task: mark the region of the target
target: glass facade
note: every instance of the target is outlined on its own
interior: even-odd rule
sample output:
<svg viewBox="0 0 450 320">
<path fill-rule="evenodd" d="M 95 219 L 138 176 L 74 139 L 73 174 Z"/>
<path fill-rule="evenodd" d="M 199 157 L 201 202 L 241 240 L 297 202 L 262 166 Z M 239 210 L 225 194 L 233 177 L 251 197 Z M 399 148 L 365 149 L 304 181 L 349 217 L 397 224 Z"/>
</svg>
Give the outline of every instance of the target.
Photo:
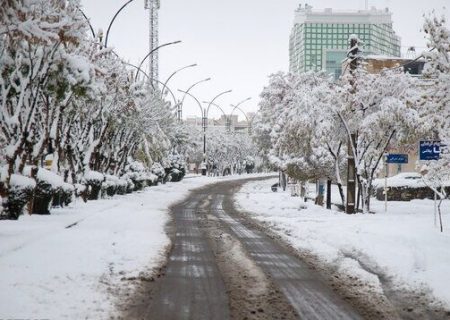
<svg viewBox="0 0 450 320">
<path fill-rule="evenodd" d="M 400 57 L 400 39 L 395 33 L 391 24 L 351 23 L 346 23 L 306 22 L 295 24 L 290 37 L 290 71 L 298 73 L 304 72 L 310 70 L 325 70 L 329 73 L 333 74 L 336 78 L 340 76 L 341 62 L 345 59 L 348 48 L 348 40 L 351 34 L 357 35 L 362 42 L 363 55 L 374 54 Z"/>
</svg>

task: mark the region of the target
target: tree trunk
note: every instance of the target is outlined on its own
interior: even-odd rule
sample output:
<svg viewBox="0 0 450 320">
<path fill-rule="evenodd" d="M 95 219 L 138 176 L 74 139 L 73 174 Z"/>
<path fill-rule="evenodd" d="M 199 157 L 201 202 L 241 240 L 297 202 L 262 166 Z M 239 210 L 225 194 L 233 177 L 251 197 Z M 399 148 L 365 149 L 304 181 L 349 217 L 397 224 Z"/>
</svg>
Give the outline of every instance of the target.
<svg viewBox="0 0 450 320">
<path fill-rule="evenodd" d="M 326 205 L 327 209 L 331 209 L 331 189 L 332 183 L 331 179 L 328 179 L 327 182 L 327 194 Z"/>
</svg>

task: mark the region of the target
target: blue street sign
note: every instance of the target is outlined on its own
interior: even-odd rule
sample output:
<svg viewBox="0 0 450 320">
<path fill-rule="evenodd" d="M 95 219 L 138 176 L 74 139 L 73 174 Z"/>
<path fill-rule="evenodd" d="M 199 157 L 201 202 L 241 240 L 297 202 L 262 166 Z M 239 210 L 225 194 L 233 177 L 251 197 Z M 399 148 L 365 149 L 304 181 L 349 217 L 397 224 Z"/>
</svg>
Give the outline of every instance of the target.
<svg viewBox="0 0 450 320">
<path fill-rule="evenodd" d="M 439 141 L 420 141 L 419 149 L 420 155 L 419 159 L 422 160 L 439 160 L 441 151 L 441 142 Z"/>
<path fill-rule="evenodd" d="M 406 154 L 387 154 L 386 161 L 386 163 L 399 164 L 407 164 L 408 162 L 408 155 Z"/>
</svg>

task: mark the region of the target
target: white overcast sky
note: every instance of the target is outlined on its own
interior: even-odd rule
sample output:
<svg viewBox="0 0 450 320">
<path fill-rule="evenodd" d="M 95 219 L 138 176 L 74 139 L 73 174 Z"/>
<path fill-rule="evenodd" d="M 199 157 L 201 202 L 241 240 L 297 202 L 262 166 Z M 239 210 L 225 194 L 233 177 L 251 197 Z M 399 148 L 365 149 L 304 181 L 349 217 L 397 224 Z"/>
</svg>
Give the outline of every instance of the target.
<svg viewBox="0 0 450 320">
<path fill-rule="evenodd" d="M 191 92 L 201 101 L 211 100 L 216 94 L 229 89 L 234 91 L 216 101 L 228 112 L 232 111 L 230 106 L 250 96 L 252 100 L 241 106 L 247 111 L 256 111 L 260 93 L 267 82 L 267 75 L 281 70 L 288 71 L 288 50 L 289 36 L 293 21 L 294 11 L 300 3 L 305 4 L 305 1 L 289 0 L 161 0 L 160 21 L 160 44 L 180 40 L 181 44 L 165 47 L 160 50 L 160 80 L 164 82 L 173 71 L 190 64 L 197 63 L 198 67 L 186 69 L 173 77 L 168 85 L 177 94 L 177 89 L 184 90 L 196 81 L 209 77 L 213 79 L 197 87 Z M 419 50 L 425 50 L 426 42 L 422 33 L 423 15 L 434 10 L 450 19 L 450 3 L 446 0 L 369 0 L 369 6 L 380 8 L 389 7 L 393 13 L 394 29 L 402 39 L 402 51 L 413 45 Z M 108 43 L 123 57 L 131 63 L 138 64 L 148 52 L 148 13 L 144 8 L 144 0 L 135 0 L 120 13 L 112 27 Z M 85 13 L 90 19 L 96 31 L 101 28 L 106 32 L 107 26 L 115 13 L 127 0 L 81 0 Z M 311 0 L 306 2 L 316 9 L 332 8 L 342 10 L 352 10 L 365 9 L 365 0 Z M 190 99 L 186 99 L 183 116 L 200 115 L 198 107 Z M 210 116 L 219 116 L 219 112 L 211 111 Z"/>
</svg>

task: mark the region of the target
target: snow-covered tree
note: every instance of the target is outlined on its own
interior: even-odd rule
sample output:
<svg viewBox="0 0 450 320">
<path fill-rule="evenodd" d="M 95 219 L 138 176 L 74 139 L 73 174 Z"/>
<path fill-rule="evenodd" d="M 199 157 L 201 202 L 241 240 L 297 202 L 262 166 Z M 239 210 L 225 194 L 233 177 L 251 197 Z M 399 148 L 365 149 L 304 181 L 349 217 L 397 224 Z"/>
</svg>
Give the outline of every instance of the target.
<svg viewBox="0 0 450 320">
<path fill-rule="evenodd" d="M 337 114 L 345 128 L 348 141 L 351 141 L 351 134 L 357 135 L 355 143 L 351 143 L 351 151 L 354 155 L 357 174 L 358 185 L 360 186 L 364 212 L 368 212 L 370 207 L 370 197 L 373 186 L 373 180 L 388 146 L 402 145 L 416 140 L 418 136 L 418 126 L 420 119 L 418 111 L 417 94 L 418 86 L 415 80 L 401 69 L 385 70 L 378 74 L 369 74 L 360 66 L 353 75 L 348 75 L 351 79 L 344 77 L 341 85 L 338 89 L 339 103 L 335 105 Z"/>
<path fill-rule="evenodd" d="M 139 159 L 148 171 L 156 161 L 173 163 L 174 146 L 182 140 L 182 131 L 178 130 L 171 104 L 165 101 L 158 90 L 154 90 L 148 83 L 135 82 L 126 64 L 110 49 L 104 48 L 99 39 L 89 39 L 87 22 L 79 10 L 80 0 L 23 0 L 2 2 L 0 10 L 0 191 L 3 207 L 7 208 L 12 175 L 28 175 L 35 179 L 45 160 L 52 160 L 51 171 L 73 184 L 91 181 L 93 176 L 100 181 L 107 175 L 123 175 L 131 168 L 130 164 Z"/>
<path fill-rule="evenodd" d="M 428 46 L 431 50 L 423 54 L 427 62 L 423 72 L 424 77 L 428 79 L 429 85 L 424 86 L 425 92 L 422 97 L 422 122 L 430 140 L 440 141 L 444 144 L 448 146 L 450 141 L 450 31 L 446 26 L 446 19 L 443 17 L 438 17 L 431 15 L 425 18 L 424 30 L 428 37 Z M 421 165 L 421 171 L 425 182 L 438 196 L 440 200 L 438 205 L 441 231 L 443 230 L 441 212 L 441 202 L 449 196 L 445 188 L 450 180 L 450 152 L 447 146 L 441 150 L 441 155 L 439 160 L 429 161 Z"/>
</svg>

